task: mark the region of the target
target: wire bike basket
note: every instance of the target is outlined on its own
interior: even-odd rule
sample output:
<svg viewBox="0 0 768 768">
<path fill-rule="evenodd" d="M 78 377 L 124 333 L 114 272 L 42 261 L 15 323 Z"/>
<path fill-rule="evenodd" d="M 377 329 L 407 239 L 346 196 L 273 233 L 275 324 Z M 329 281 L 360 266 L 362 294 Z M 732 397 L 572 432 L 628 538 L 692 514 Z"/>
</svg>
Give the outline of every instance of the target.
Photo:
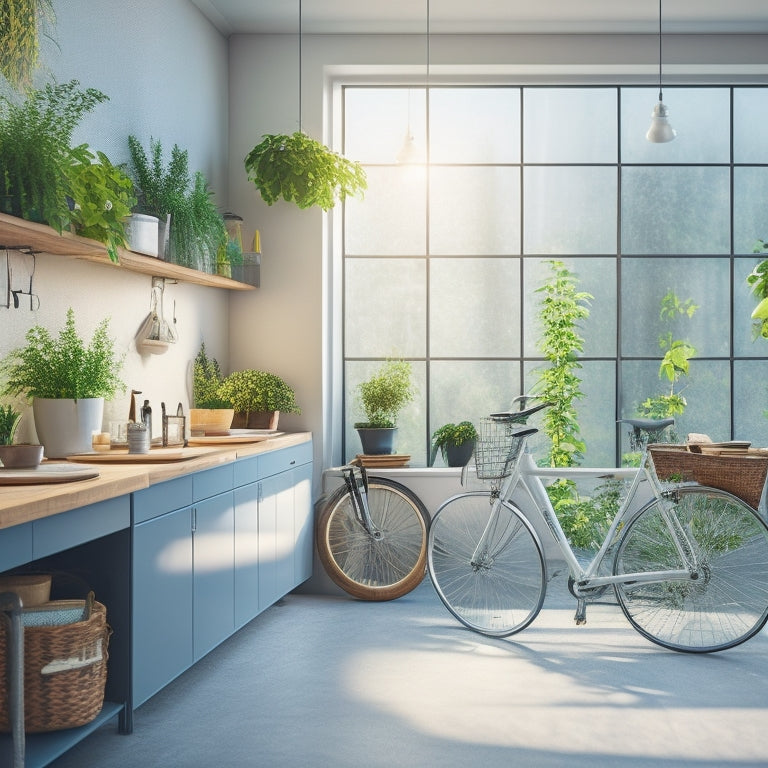
<svg viewBox="0 0 768 768">
<path fill-rule="evenodd" d="M 701 485 L 723 490 L 737 496 L 754 509 L 758 507 L 768 471 L 768 454 L 754 452 L 732 455 L 721 455 L 691 452 L 685 444 L 649 444 L 648 449 L 655 474 L 661 482 L 679 482 L 694 481 Z"/>
<path fill-rule="evenodd" d="M 482 418 L 480 422 L 479 436 L 475 448 L 476 475 L 480 480 L 498 481 L 509 476 L 524 446 L 526 436 L 530 434 L 532 430 L 520 430 L 519 426 L 509 420 L 494 418 Z"/>
</svg>

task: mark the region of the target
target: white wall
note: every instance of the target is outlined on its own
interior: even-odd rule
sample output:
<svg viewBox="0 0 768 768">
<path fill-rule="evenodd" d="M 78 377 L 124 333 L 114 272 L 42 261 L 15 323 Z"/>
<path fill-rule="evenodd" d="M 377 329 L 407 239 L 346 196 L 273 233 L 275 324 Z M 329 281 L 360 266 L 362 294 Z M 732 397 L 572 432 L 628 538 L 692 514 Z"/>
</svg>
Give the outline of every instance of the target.
<svg viewBox="0 0 768 768">
<path fill-rule="evenodd" d="M 37 86 L 54 78 L 61 83 L 76 78 L 84 88 L 93 86 L 111 98 L 86 117 L 73 139 L 105 152 L 114 163 L 128 162 L 127 136 L 133 133 L 147 146 L 150 136 L 161 140 L 168 153 L 174 143 L 189 151 L 191 170 L 203 170 L 217 194 L 217 202 L 224 208 L 227 190 L 228 92 L 227 42 L 189 0 L 54 0 L 57 19 L 52 35 L 58 46 L 45 42 Z M 151 277 L 41 254 L 37 259 L 33 288 L 40 298 L 40 310 L 0 308 L 0 356 L 21 344 L 28 328 L 38 323 L 56 332 L 63 323 L 67 307 L 74 307 L 79 330 L 88 337 L 99 320 L 110 316 L 110 328 L 119 348 L 126 353 L 124 377 L 128 387 L 143 391 L 158 411 L 161 399 L 174 408 L 179 400 L 188 406 L 186 371 L 203 338 L 224 367 L 228 366 L 228 291 L 183 284 L 169 285 L 166 290 L 166 314 L 171 315 L 175 299 L 179 340 L 165 355 L 140 357 L 132 341 L 150 306 Z M 127 417 L 129 398 L 127 393 L 106 406 L 105 420 Z M 32 439 L 30 415 L 22 421 L 21 439 Z"/>
</svg>

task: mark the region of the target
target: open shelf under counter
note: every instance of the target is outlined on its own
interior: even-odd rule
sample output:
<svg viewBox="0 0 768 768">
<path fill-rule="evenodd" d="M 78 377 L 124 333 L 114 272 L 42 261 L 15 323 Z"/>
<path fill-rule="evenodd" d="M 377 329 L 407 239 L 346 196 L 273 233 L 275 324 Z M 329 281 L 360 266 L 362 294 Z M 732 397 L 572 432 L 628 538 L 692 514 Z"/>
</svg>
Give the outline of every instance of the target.
<svg viewBox="0 0 768 768">
<path fill-rule="evenodd" d="M 11 250 L 24 249 L 86 261 L 110 267 L 204 286 L 234 290 L 253 290 L 254 286 L 217 275 L 210 274 L 124 249 L 119 249 L 119 263 L 112 262 L 107 253 L 106 246 L 96 241 L 66 232 L 60 234 L 49 226 L 0 213 L 0 247 Z"/>
</svg>

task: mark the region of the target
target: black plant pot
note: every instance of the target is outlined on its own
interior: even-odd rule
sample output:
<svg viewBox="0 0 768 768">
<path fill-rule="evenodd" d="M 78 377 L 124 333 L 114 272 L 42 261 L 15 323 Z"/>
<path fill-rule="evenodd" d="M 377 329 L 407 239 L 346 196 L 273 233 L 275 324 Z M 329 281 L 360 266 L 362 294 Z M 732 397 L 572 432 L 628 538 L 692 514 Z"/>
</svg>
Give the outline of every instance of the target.
<svg viewBox="0 0 768 768">
<path fill-rule="evenodd" d="M 357 430 L 361 440 L 363 455 L 375 455 L 392 454 L 393 450 L 396 428 L 358 428 Z"/>
<path fill-rule="evenodd" d="M 470 460 L 474 451 L 475 443 L 474 439 L 458 445 L 445 445 L 443 451 L 446 462 L 449 467 L 464 467 Z"/>
</svg>

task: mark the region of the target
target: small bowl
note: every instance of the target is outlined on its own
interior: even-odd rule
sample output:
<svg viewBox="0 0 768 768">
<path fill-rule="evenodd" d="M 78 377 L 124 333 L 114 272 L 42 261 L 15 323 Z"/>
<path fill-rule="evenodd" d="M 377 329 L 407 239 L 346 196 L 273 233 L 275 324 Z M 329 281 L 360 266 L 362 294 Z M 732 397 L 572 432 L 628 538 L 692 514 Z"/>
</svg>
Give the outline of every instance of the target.
<svg viewBox="0 0 768 768">
<path fill-rule="evenodd" d="M 35 468 L 41 463 L 44 449 L 42 445 L 32 444 L 16 444 L 14 445 L 4 445 L 0 446 L 0 462 L 3 469 L 18 469 Z"/>
</svg>

